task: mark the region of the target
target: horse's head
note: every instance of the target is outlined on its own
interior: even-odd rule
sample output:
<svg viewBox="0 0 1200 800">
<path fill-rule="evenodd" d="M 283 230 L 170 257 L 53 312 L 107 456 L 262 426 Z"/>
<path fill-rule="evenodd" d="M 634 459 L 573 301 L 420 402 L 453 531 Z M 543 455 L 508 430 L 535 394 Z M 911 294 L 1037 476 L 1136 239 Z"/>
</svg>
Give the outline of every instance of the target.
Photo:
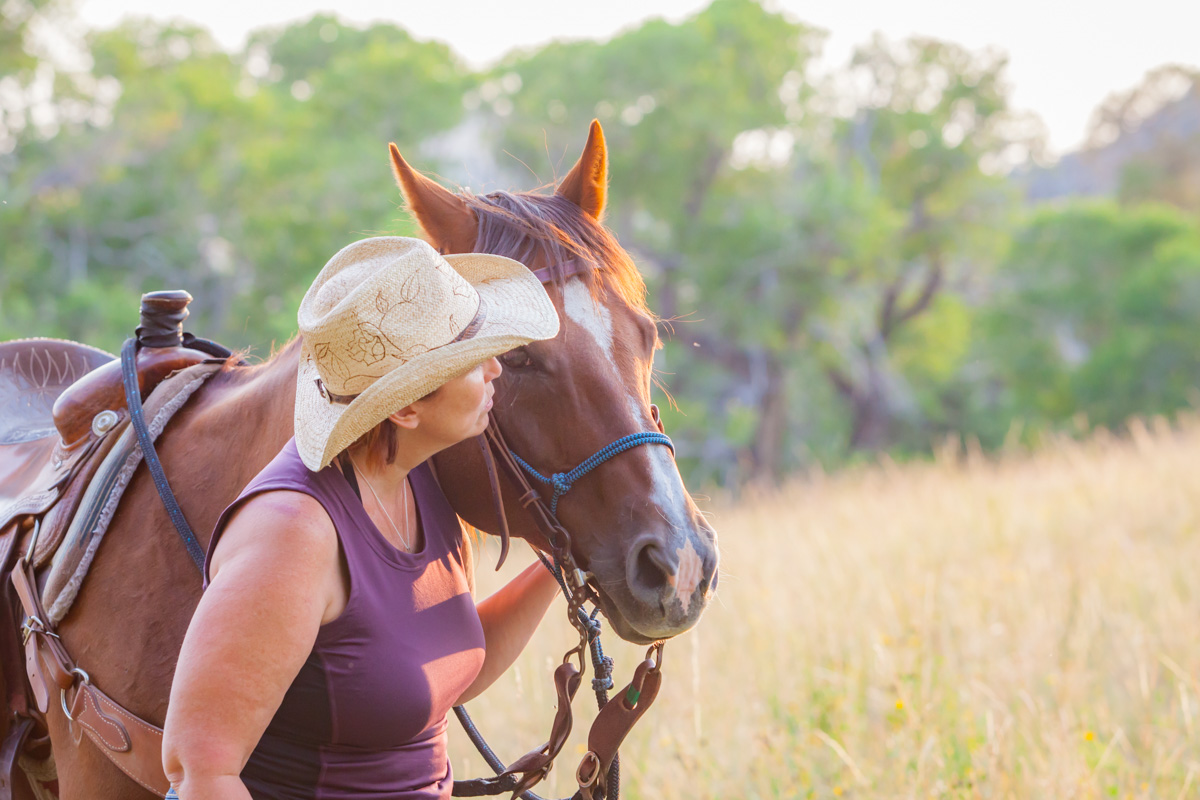
<svg viewBox="0 0 1200 800">
<path fill-rule="evenodd" d="M 495 193 L 484 197 L 454 194 L 411 169 L 393 145 L 392 163 L 408 206 L 433 245 L 444 253 L 487 252 L 513 257 L 535 270 L 549 269 L 547 288 L 558 309 L 562 323 L 558 337 L 515 350 L 500 358 L 506 369 L 498 381 L 493 415 L 515 453 L 541 474 L 567 473 L 604 447 L 631 434 L 662 430 L 650 394 L 654 351 L 660 346 L 654 317 L 644 304 L 645 284 L 628 254 L 600 223 L 606 196 L 607 157 L 602 130 L 595 121 L 582 157 L 552 195 Z M 669 447 L 654 442 L 622 452 L 579 479 L 557 503 L 557 518 L 570 533 L 574 555 L 601 598 L 603 610 L 618 634 L 629 641 L 646 642 L 679 634 L 696 623 L 716 585 L 718 559 L 715 534 L 686 492 Z M 497 531 L 479 448 L 469 441 L 438 456 L 437 465 L 447 496 L 461 516 L 481 530 Z M 514 533 L 542 547 L 546 544 L 511 490 L 506 492 L 506 513 Z"/>
</svg>

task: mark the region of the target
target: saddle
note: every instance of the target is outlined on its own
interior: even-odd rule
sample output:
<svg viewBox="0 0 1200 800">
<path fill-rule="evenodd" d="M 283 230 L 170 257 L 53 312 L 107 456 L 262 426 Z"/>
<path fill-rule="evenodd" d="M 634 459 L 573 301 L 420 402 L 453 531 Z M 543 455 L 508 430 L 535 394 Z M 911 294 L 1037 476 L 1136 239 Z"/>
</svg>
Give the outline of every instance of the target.
<svg viewBox="0 0 1200 800">
<path fill-rule="evenodd" d="M 65 440 L 58 434 L 53 415 L 53 405 L 68 387 L 88 373 L 114 360 L 113 356 L 103 351 L 73 342 L 51 339 L 27 339 L 0 344 L 0 453 L 0 509 L 38 485 L 43 492 L 54 483 L 51 475 L 64 472 L 67 461 L 83 449 L 77 433 Z"/>
<path fill-rule="evenodd" d="M 36 627 L 46 617 L 37 596 L 37 584 L 46 578 L 35 573 L 55 554 L 95 473 L 130 423 L 120 362 L 110 354 L 83 344 L 53 339 L 28 339 L 0 344 L 0 574 L 14 573 L 20 604 L 10 591 L 0 591 L 0 660 L 6 680 L 11 723 L 0 749 L 0 800 L 24 796 L 25 780 L 15 769 L 28 739 L 45 733 L 46 695 L 44 681 L 32 680 L 32 691 L 20 677 L 29 665 L 30 677 L 48 668 L 53 683 L 60 683 L 63 675 L 41 645 L 56 643 Z M 205 361 L 214 361 L 212 348 L 196 349 L 210 344 L 181 333 L 191 295 L 176 291 L 143 295 L 141 324 L 137 330 L 139 345 L 135 363 L 139 391 L 144 401 L 168 375 Z M 110 719 L 113 711 L 96 692 L 79 692 L 75 700 L 86 695 L 97 711 L 106 707 Z M 27 619 L 18 643 L 16 619 Z"/>
</svg>

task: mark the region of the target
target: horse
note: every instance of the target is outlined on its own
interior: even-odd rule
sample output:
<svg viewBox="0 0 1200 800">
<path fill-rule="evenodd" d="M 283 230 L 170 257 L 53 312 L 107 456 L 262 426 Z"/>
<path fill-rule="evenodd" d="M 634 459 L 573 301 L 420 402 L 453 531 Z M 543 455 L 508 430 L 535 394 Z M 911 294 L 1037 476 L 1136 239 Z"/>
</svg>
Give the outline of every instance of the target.
<svg viewBox="0 0 1200 800">
<path fill-rule="evenodd" d="M 562 319 L 559 336 L 505 353 L 492 413 L 514 452 L 544 474 L 565 472 L 611 442 L 632 433 L 662 430 L 650 396 L 653 354 L 660 345 L 655 318 L 645 304 L 645 284 L 630 256 L 602 224 L 607 188 L 607 150 L 600 124 L 593 121 L 582 156 L 552 194 L 499 192 L 484 197 L 451 192 L 410 167 L 394 144 L 390 146 L 392 169 L 408 207 L 427 240 L 442 253 L 485 252 L 512 257 L 550 276 L 546 287 Z M 678 635 L 697 623 L 718 582 L 716 536 L 689 496 L 668 447 L 638 447 L 602 464 L 557 501 L 557 518 L 571 534 L 572 551 L 616 634 L 627 640 L 644 644 Z M 58 627 L 62 642 L 95 684 L 135 714 L 162 726 L 178 651 L 201 592 L 201 576 L 179 540 L 143 464 L 131 480 L 71 611 Z M 179 411 L 157 441 L 158 453 L 184 513 L 204 545 L 221 511 L 287 442 L 293 431 L 293 408 L 300 343 L 298 337 L 256 367 L 225 365 Z M 62 800 L 113 800 L 154 796 L 120 772 L 92 743 L 80 740 L 55 702 L 46 716 Z M 496 532 L 500 527 L 483 453 L 474 442 L 465 442 L 436 455 L 433 467 L 458 516 L 481 531 Z M 501 475 L 504 509 L 512 534 L 545 549 L 547 544 L 520 503 L 512 480 Z"/>
</svg>

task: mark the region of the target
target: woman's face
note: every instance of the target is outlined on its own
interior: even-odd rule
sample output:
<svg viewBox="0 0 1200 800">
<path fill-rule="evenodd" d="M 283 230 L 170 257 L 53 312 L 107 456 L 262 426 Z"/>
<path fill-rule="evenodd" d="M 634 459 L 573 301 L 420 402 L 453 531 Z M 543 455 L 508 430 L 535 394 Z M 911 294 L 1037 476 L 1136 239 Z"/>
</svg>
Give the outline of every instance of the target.
<svg viewBox="0 0 1200 800">
<path fill-rule="evenodd" d="M 426 433 L 438 443 L 447 447 L 469 438 L 480 435 L 486 429 L 494 391 L 493 381 L 501 374 L 502 368 L 498 359 L 493 357 L 464 374 L 447 382 L 432 394 L 414 403 Z"/>
</svg>

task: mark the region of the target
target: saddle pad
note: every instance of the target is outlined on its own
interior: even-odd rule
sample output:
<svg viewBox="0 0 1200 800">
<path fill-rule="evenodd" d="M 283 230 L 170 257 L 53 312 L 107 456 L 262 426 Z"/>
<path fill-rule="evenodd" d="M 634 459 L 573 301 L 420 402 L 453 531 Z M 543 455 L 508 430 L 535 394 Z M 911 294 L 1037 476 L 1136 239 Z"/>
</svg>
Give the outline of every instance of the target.
<svg viewBox="0 0 1200 800">
<path fill-rule="evenodd" d="M 26 339 L 0 343 L 0 444 L 8 445 L 31 441 L 57 434 L 51 411 L 55 400 L 68 386 L 97 367 L 114 359 L 112 355 L 93 347 L 69 341 L 53 339 Z"/>
<path fill-rule="evenodd" d="M 42 594 L 42 601 L 52 624 L 57 626 L 70 610 L 124 492 L 143 457 L 132 426 L 128 426 L 101 465 L 90 484 L 60 546 L 54 556 Z M 222 364 L 200 364 L 184 370 L 163 381 L 146 401 L 144 410 L 151 441 L 156 440 L 171 418 L 209 377 L 222 368 Z"/>
</svg>

